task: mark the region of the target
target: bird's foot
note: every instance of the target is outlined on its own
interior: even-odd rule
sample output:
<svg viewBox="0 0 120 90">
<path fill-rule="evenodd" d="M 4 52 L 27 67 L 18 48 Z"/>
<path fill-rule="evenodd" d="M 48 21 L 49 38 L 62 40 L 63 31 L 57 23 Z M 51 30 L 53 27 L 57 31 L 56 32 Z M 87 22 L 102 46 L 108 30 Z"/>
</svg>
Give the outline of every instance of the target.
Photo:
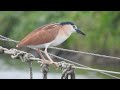
<svg viewBox="0 0 120 90">
<path fill-rule="evenodd" d="M 57 62 L 51 62 L 51 63 L 55 68 L 57 71 L 58 67 L 59 67 Z"/>
<path fill-rule="evenodd" d="M 45 64 L 49 64 L 49 61 L 44 59 L 45 60 L 38 61 L 38 63 Z"/>
<path fill-rule="evenodd" d="M 45 60 L 41 60 L 43 61 L 38 61 L 38 63 L 41 63 L 41 66 L 45 64 L 52 65 L 54 66 L 57 71 L 58 67 L 58 63 L 53 61 Z"/>
</svg>

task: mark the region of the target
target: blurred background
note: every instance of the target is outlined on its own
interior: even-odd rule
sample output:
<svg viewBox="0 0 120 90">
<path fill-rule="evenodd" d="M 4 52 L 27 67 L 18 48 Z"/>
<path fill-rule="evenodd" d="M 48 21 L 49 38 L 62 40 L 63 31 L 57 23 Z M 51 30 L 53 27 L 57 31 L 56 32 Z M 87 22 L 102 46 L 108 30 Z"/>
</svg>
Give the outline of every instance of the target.
<svg viewBox="0 0 120 90">
<path fill-rule="evenodd" d="M 25 37 L 28 34 L 35 29 L 45 24 L 68 21 L 74 22 L 86 35 L 87 36 L 83 36 L 76 33 L 72 34 L 70 38 L 62 44 L 57 47 L 75 50 L 89 52 L 119 57 L 120 53 L 120 12 L 118 11 L 0 11 L 0 35 L 2 35 L 18 41 Z M 88 55 L 73 53 L 56 50 L 48 49 L 48 53 L 49 52 L 56 55 L 87 66 L 95 68 L 107 70 L 120 71 L 120 60 L 97 57 Z M 7 55 L 2 55 L 4 54 L 0 55 L 0 78 L 29 78 L 29 71 L 28 64 L 26 63 L 22 63 L 21 61 L 17 60 L 13 60 Z M 110 77 L 96 72 L 84 70 L 77 70 L 75 71 L 77 74 L 77 78 L 83 79 L 86 78 L 112 78 Z M 34 73 L 34 77 L 32 78 L 42 78 L 41 76 L 40 65 L 35 62 L 33 64 Z M 48 78 L 60 78 L 61 72 L 53 69 L 55 68 L 51 67 L 50 72 L 48 76 Z M 16 44 L 11 42 L 0 41 L 0 46 L 2 46 L 8 48 L 15 48 Z M 36 51 L 28 49 L 29 48 L 22 48 L 20 49 L 29 52 L 33 53 L 36 57 L 40 57 L 39 56 L 36 52 Z M 57 59 L 52 57 L 55 61 L 61 61 Z"/>
</svg>

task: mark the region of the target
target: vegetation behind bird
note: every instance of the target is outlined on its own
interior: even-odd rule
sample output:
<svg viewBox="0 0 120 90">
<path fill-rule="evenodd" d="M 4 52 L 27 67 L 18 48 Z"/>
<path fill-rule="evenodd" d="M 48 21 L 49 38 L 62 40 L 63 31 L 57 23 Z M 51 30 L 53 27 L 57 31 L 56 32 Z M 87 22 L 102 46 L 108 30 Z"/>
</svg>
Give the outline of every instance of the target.
<svg viewBox="0 0 120 90">
<path fill-rule="evenodd" d="M 11 38 L 15 40 L 20 40 L 26 36 L 29 33 L 40 26 L 44 25 L 45 24 L 59 22 L 67 21 L 71 21 L 75 23 L 80 29 L 86 33 L 86 37 L 83 37 L 76 34 L 74 34 L 66 41 L 60 46 L 63 48 L 67 48 L 76 50 L 80 50 L 84 51 L 97 53 L 115 56 L 119 56 L 120 52 L 120 36 L 119 38 L 120 28 L 119 24 L 120 22 L 120 12 L 118 11 L 83 11 L 40 11 L 1 11 L 0 14 L 0 34 L 7 37 Z M 11 47 L 12 43 L 0 42 L 0 44 L 5 46 L 7 47 Z"/>
</svg>

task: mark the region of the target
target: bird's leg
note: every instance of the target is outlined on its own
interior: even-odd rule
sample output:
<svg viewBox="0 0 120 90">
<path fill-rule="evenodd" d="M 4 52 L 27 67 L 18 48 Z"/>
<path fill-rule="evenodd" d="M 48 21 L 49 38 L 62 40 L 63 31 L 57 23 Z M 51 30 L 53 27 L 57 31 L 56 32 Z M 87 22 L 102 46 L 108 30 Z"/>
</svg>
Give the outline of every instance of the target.
<svg viewBox="0 0 120 90">
<path fill-rule="evenodd" d="M 53 63 L 56 69 L 58 67 L 57 63 L 54 62 L 50 57 L 47 52 L 47 48 L 45 48 L 45 52 L 44 50 L 46 56 L 47 56 L 51 63 L 52 65 Z"/>
<path fill-rule="evenodd" d="M 50 57 L 47 52 L 47 48 L 45 48 L 45 54 L 47 57 L 51 62 L 52 64 L 54 62 Z"/>
<path fill-rule="evenodd" d="M 42 59 L 43 64 L 44 63 L 47 63 L 47 61 L 44 57 L 39 48 L 38 47 L 37 51 Z"/>
<path fill-rule="evenodd" d="M 42 59 L 42 60 L 46 60 L 42 54 L 39 48 L 38 47 L 37 51 Z"/>
</svg>

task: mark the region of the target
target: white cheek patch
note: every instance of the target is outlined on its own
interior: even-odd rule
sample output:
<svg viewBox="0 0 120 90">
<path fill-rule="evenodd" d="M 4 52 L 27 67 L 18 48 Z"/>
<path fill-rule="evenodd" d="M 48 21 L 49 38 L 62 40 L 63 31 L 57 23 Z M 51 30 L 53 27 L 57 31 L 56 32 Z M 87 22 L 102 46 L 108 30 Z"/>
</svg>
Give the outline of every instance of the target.
<svg viewBox="0 0 120 90">
<path fill-rule="evenodd" d="M 73 27 L 73 32 L 77 32 L 76 31 Z"/>
<path fill-rule="evenodd" d="M 71 30 L 72 32 L 76 32 L 76 30 L 72 27 L 74 26 L 71 26 Z"/>
</svg>

